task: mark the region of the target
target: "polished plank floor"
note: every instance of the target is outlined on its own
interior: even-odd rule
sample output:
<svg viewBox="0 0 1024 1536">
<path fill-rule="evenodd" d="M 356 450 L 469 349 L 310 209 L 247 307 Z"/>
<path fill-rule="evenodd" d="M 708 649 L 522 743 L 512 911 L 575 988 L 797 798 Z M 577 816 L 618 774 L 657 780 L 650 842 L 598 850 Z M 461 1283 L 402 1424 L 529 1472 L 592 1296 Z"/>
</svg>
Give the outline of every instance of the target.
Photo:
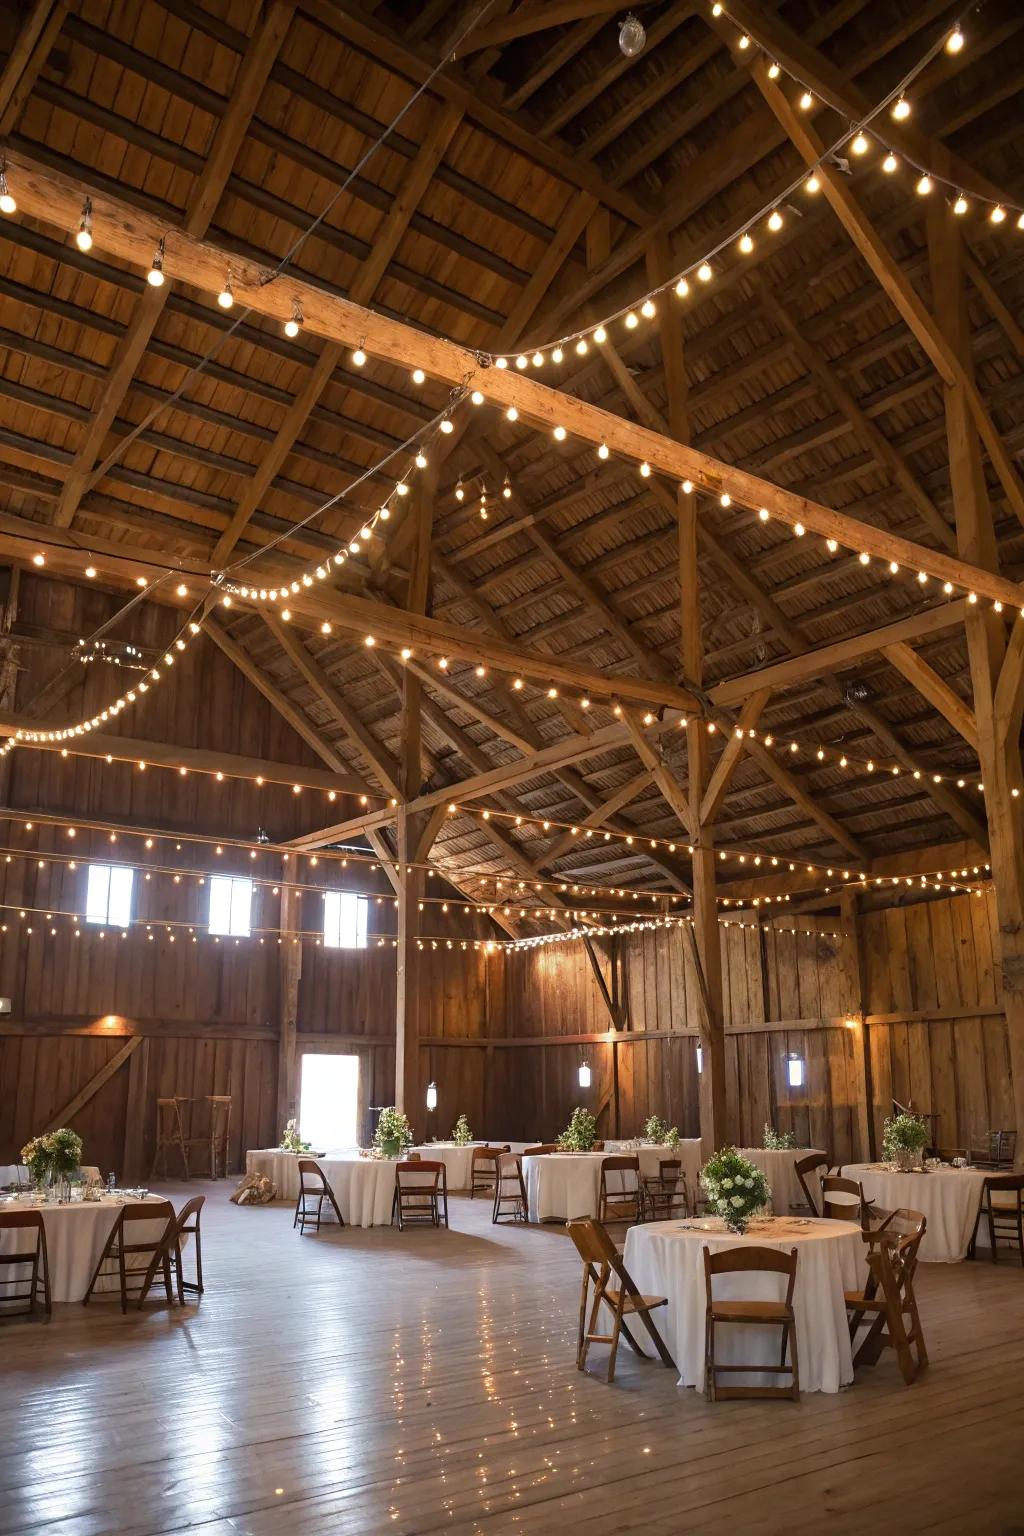
<svg viewBox="0 0 1024 1536">
<path fill-rule="evenodd" d="M 583 1531 L 590 1536 L 676 1536 L 680 1533 L 1024 1533 L 1024 1272 L 1017 1261 L 922 1267 L 919 1293 L 932 1366 L 909 1390 L 889 1357 L 843 1394 L 806 1396 L 800 1404 L 708 1404 L 665 1369 L 622 1352 L 614 1386 L 573 1367 L 579 1268 L 567 1238 L 557 1228 L 493 1228 L 484 1203 L 454 1198 L 451 1231 L 336 1230 L 300 1237 L 285 1207 L 237 1209 L 224 1182 L 208 1186 L 204 1217 L 206 1296 L 184 1310 L 157 1304 L 123 1319 L 116 1301 L 56 1308 L 52 1323 L 8 1323 L 0 1327 L 0 1533 L 139 1536 L 188 1530 L 206 1536 L 279 1536 Z M 601 1371 L 604 1351 L 595 1346 L 591 1364 Z"/>
</svg>

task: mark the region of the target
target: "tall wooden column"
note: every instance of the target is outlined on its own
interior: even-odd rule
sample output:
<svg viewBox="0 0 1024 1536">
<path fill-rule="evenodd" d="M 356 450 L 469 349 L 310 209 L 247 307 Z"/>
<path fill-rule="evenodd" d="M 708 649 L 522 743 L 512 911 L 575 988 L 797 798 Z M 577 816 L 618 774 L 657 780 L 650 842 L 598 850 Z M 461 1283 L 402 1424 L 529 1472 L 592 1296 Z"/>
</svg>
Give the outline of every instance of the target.
<svg viewBox="0 0 1024 1536">
<path fill-rule="evenodd" d="M 967 615 L 966 627 L 999 932 L 1003 1001 L 1007 1025 L 1016 1127 L 1018 1131 L 1018 1166 L 1024 1166 L 1024 800 L 1020 740 L 1022 704 L 1024 700 L 1024 639 L 1019 631 L 1023 621 L 1016 616 L 1008 646 L 1005 621 L 984 601 Z M 984 479 L 980 444 L 965 382 L 957 381 L 944 387 L 950 472 L 959 554 L 979 566 L 996 572 L 998 563 L 991 505 Z M 943 216 L 944 206 L 930 209 L 928 230 L 934 306 L 940 327 L 954 350 L 970 383 L 974 382 L 963 268 L 964 251 L 958 222 Z"/>
<path fill-rule="evenodd" d="M 281 939 L 279 963 L 279 1028 L 277 1112 L 276 1136 L 280 1137 L 288 1120 L 298 1116 L 299 1087 L 297 1053 L 297 1014 L 303 955 L 302 941 L 295 942 L 292 933 L 300 928 L 300 895 L 294 888 L 281 884 L 279 932 Z M 283 882 L 290 877 L 289 866 L 286 862 L 281 873 Z"/>
<path fill-rule="evenodd" d="M 423 871 L 415 866 L 425 857 L 432 839 L 429 813 L 408 814 L 402 805 L 397 818 L 398 862 L 399 880 L 397 922 L 395 1102 L 415 1124 L 423 1124 L 424 1109 L 419 1056 L 418 1000 L 422 953 L 417 943 L 421 930 L 420 906 L 425 884 Z M 413 527 L 407 609 L 424 615 L 428 606 L 432 525 L 437 472 L 430 467 L 417 478 L 410 518 Z M 421 682 L 408 668 L 403 675 L 402 704 L 402 790 L 406 802 L 416 797 L 421 787 Z"/>
<path fill-rule="evenodd" d="M 701 805 L 710 770 L 707 730 L 702 722 L 691 720 L 687 726 L 689 837 L 696 850 L 693 856 L 693 921 L 695 942 L 691 954 L 697 968 L 702 1007 L 700 1029 L 702 1068 L 699 1081 L 700 1129 L 705 1157 L 728 1140 L 725 1089 L 724 1005 L 713 827 L 701 823 Z M 678 574 L 680 593 L 680 651 L 682 670 L 688 683 L 701 685 L 703 669 L 703 650 L 700 618 L 696 494 L 677 490 Z M 683 350 L 683 336 L 678 305 L 662 304 L 660 326 L 670 434 L 680 442 L 689 443 L 691 428 Z M 663 241 L 657 241 L 649 253 L 648 270 L 652 282 L 663 282 L 670 273 L 671 261 Z"/>
<path fill-rule="evenodd" d="M 866 1005 L 863 956 L 859 926 L 858 893 L 850 888 L 840 892 L 841 933 L 839 961 L 840 1005 L 850 1021 L 851 1047 L 855 1099 L 852 1108 L 856 1159 L 869 1162 L 874 1156 L 874 1133 L 873 1094 L 868 1027 L 865 1021 Z"/>
</svg>

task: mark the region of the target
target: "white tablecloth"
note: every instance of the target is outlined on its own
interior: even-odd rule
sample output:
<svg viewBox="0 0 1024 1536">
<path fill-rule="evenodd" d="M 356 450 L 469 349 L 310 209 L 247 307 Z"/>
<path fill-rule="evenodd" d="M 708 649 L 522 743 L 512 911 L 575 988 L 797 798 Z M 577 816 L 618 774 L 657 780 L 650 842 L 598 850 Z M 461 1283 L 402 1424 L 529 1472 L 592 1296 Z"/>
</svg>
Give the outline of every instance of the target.
<svg viewBox="0 0 1024 1536">
<path fill-rule="evenodd" d="M 0 1189 L 9 1185 L 18 1185 L 24 1187 L 31 1187 L 32 1180 L 28 1169 L 22 1163 L 12 1165 L 0 1165 Z M 83 1183 L 100 1182 L 99 1168 L 82 1164 L 79 1170 L 79 1177 Z"/>
<path fill-rule="evenodd" d="M 677 1159 L 681 1162 L 682 1172 L 685 1176 L 691 1202 L 699 1196 L 699 1174 L 702 1163 L 700 1138 L 682 1138 L 673 1146 L 642 1147 L 638 1149 L 624 1141 L 606 1141 L 606 1153 L 614 1155 L 629 1155 L 638 1150 L 641 1156 L 641 1173 L 645 1176 L 657 1176 L 659 1161 Z"/>
<path fill-rule="evenodd" d="M 609 1155 L 638 1155 L 641 1176 L 656 1176 L 661 1161 L 670 1155 L 664 1147 L 647 1147 L 618 1154 L 603 1152 L 549 1154 L 521 1159 L 527 1192 L 529 1221 L 566 1220 L 596 1216 L 598 1212 L 602 1161 Z M 615 1191 L 623 1186 L 623 1174 L 611 1174 L 608 1187 Z"/>
<path fill-rule="evenodd" d="M 986 1171 L 968 1168 L 959 1169 L 948 1166 L 920 1173 L 890 1171 L 872 1164 L 843 1166 L 843 1176 L 861 1182 L 866 1198 L 886 1210 L 903 1207 L 923 1212 L 928 1225 L 918 1254 L 921 1261 L 956 1262 L 964 1259 L 978 1212 Z M 983 1222 L 978 1235 L 988 1247 L 987 1228 Z"/>
<path fill-rule="evenodd" d="M 784 1150 L 769 1150 L 761 1148 L 738 1148 L 739 1154 L 753 1163 L 765 1173 L 772 1191 L 772 1208 L 778 1216 L 787 1216 L 793 1206 L 802 1206 L 806 1204 L 804 1194 L 794 1167 L 795 1162 L 820 1150 L 813 1148 L 796 1148 Z"/>
<path fill-rule="evenodd" d="M 246 1152 L 246 1173 L 269 1177 L 276 1186 L 279 1198 L 296 1201 L 299 1190 L 298 1162 L 299 1156 L 312 1156 L 312 1154 L 296 1154 L 279 1148 L 251 1149 Z"/>
<path fill-rule="evenodd" d="M 415 1145 L 411 1150 L 420 1154 L 423 1159 L 444 1162 L 446 1170 L 448 1192 L 469 1190 L 471 1186 L 472 1155 L 474 1148 L 490 1145 L 484 1142 L 474 1142 L 460 1146 L 454 1143 L 439 1143 Z M 504 1147 L 504 1142 L 496 1144 Z"/>
<path fill-rule="evenodd" d="M 681 1228 L 677 1221 L 646 1224 L 628 1229 L 624 1256 L 626 1267 L 641 1293 L 668 1297 L 668 1305 L 651 1314 L 679 1368 L 679 1384 L 703 1389 L 706 1296 L 703 1253 L 705 1245 L 716 1251 L 741 1245 L 764 1246 L 787 1252 L 796 1246 L 798 1257 L 794 1302 L 801 1391 L 836 1392 L 854 1379 L 844 1291 L 864 1283 L 864 1245 L 856 1224 L 828 1220 L 801 1225 L 781 1217 L 757 1225 L 742 1236 L 728 1232 L 718 1218 L 706 1218 L 706 1227 Z M 779 1329 L 724 1324 L 717 1329 L 716 1356 L 720 1363 L 777 1363 L 781 1337 Z M 786 1280 L 782 1275 L 744 1273 L 715 1277 L 715 1298 L 784 1299 Z M 641 1324 L 630 1324 L 634 1339 L 652 1353 Z M 753 1383 L 783 1385 L 788 1377 L 754 1376 Z M 734 1384 L 747 1384 L 749 1378 L 737 1375 Z"/>
<path fill-rule="evenodd" d="M 360 1158 L 356 1152 L 338 1155 L 332 1154 L 317 1160 L 329 1180 L 345 1222 L 351 1225 L 364 1227 L 390 1224 L 395 1184 L 396 1160 L 367 1158 Z M 333 1213 L 325 1202 L 321 1219 L 333 1221 Z M 425 1176 L 423 1182 L 429 1182 L 429 1176 Z"/>
<path fill-rule="evenodd" d="M 80 1302 L 85 1295 L 91 1278 L 121 1207 L 125 1202 L 105 1197 L 96 1202 L 74 1202 L 68 1205 L 46 1205 L 41 1207 L 45 1230 L 52 1302 Z M 22 1230 L 0 1232 L 0 1254 L 22 1250 L 33 1235 Z M 142 1242 L 159 1237 L 163 1230 L 163 1222 L 153 1221 L 132 1228 L 131 1242 Z M 97 1290 L 109 1291 L 118 1288 L 117 1278 L 104 1276 L 98 1283 Z M 24 1200 L 15 1200 L 0 1209 L 31 1209 Z M 149 1203 L 155 1203 L 162 1197 L 150 1196 Z M 20 1277 L 28 1271 L 19 1271 Z"/>
</svg>

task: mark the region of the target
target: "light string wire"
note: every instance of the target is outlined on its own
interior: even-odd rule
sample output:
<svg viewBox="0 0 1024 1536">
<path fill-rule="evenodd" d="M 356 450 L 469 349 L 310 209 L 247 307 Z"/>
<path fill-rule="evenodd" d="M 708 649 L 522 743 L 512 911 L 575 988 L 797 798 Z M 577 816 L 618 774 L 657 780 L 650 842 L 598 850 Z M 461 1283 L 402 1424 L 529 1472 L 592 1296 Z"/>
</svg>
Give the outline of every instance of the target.
<svg viewBox="0 0 1024 1536">
<path fill-rule="evenodd" d="M 465 40 L 486 18 L 497 0 L 486 0 L 485 6 L 472 16 L 443 56 L 363 154 L 331 196 L 322 210 L 296 238 L 283 257 L 260 277 L 260 287 L 275 281 L 291 265 L 301 248 L 327 218 L 340 199 L 376 152 L 384 145 L 416 103 L 429 89 L 435 80 L 448 66 Z M 251 305 L 240 310 L 230 325 L 216 336 L 204 354 L 190 367 L 177 387 L 167 398 L 161 401 L 128 433 L 118 441 L 111 453 L 93 472 L 92 479 L 104 476 L 128 447 L 166 410 L 181 398 L 187 388 L 254 312 Z"/>
<path fill-rule="evenodd" d="M 950 33 L 947 27 L 918 61 L 886 95 L 881 101 L 860 118 L 849 122 L 848 127 L 840 134 L 780 192 L 764 203 L 756 213 L 740 222 L 701 257 L 689 262 L 682 270 L 601 318 L 560 336 L 513 352 L 480 353 L 490 364 L 505 368 L 513 359 L 520 369 L 526 367 L 531 355 L 535 367 L 544 362 L 544 354 L 553 353 L 575 342 L 584 342 L 608 326 L 624 318 L 636 325 L 636 312 L 674 287 L 683 298 L 689 290 L 687 279 L 695 273 L 699 273 L 767 215 L 772 214 L 823 166 L 832 163 L 843 147 L 872 124 L 892 104 L 903 98 L 909 87 L 947 45 Z M 960 184 L 929 169 L 909 155 L 903 154 L 905 161 L 930 179 L 952 189 L 960 190 Z M 1011 209 L 1024 221 L 1024 206 L 1007 199 L 996 200 L 971 191 L 976 201 L 1004 210 Z M 776 67 L 812 95 L 811 88 L 789 68 Z M 773 58 L 771 50 L 759 41 L 754 33 L 744 29 L 765 57 Z M 562 358 L 552 357 L 557 364 Z"/>
</svg>

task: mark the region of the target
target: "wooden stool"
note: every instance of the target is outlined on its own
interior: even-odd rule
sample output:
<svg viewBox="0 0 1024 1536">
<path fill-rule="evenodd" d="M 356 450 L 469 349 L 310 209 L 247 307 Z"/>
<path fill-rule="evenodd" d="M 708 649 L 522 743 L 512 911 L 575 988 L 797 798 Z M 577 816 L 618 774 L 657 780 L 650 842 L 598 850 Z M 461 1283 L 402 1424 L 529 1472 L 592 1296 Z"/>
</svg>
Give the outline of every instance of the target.
<svg viewBox="0 0 1024 1536">
<path fill-rule="evenodd" d="M 158 1172 L 164 1177 L 168 1177 L 168 1150 L 174 1150 L 180 1158 L 184 1179 L 190 1178 L 188 1152 L 182 1123 L 181 1102 L 178 1098 L 158 1098 L 156 1102 L 156 1145 L 150 1175 L 151 1180 Z"/>
<path fill-rule="evenodd" d="M 231 1095 L 206 1095 L 206 1102 L 209 1107 L 209 1138 L 210 1176 L 214 1179 L 228 1176 L 229 1135 L 232 1099 Z"/>
</svg>

